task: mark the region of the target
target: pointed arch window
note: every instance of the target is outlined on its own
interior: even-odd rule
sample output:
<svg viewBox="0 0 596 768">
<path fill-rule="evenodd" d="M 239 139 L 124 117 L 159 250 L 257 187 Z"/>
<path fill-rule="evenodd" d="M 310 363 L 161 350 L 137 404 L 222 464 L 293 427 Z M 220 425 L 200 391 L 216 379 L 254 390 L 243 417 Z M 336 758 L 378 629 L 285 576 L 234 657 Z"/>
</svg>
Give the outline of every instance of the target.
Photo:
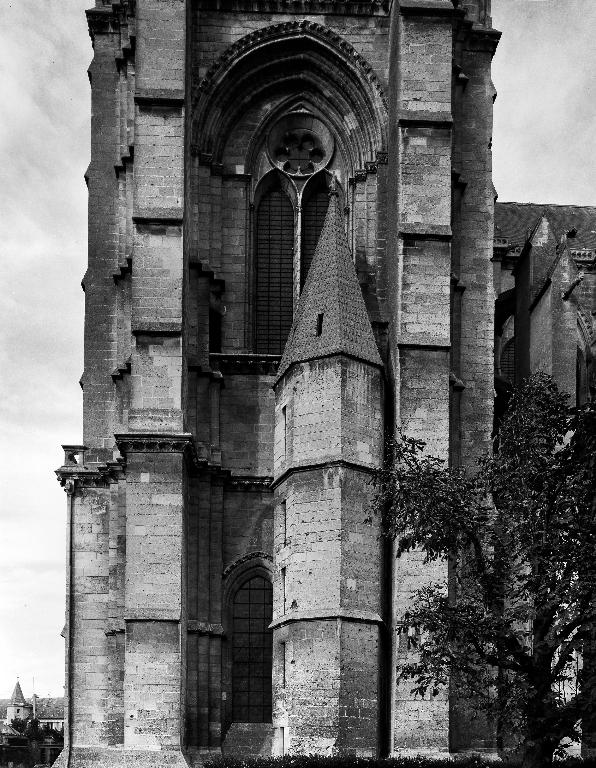
<svg viewBox="0 0 596 768">
<path fill-rule="evenodd" d="M 329 187 L 332 176 L 324 170 L 310 176 L 305 183 L 297 183 L 282 172 L 272 171 L 261 180 L 255 196 L 255 214 L 254 307 L 254 351 L 258 354 L 282 355 L 291 326 L 296 299 L 304 285 L 323 227 L 329 205 Z"/>
<path fill-rule="evenodd" d="M 262 354 L 281 354 L 292 323 L 293 293 L 294 215 L 294 209 L 288 197 L 277 180 L 263 195 L 258 205 L 256 219 L 255 302 L 255 352 Z"/>
<path fill-rule="evenodd" d="M 272 714 L 272 631 L 269 627 L 272 619 L 272 586 L 269 580 L 260 575 L 254 575 L 242 583 L 234 596 L 233 607 L 232 686 L 232 714 L 234 722 L 271 722 Z"/>
<path fill-rule="evenodd" d="M 327 174 L 319 172 L 306 187 L 303 198 L 302 209 L 301 252 L 300 277 L 300 288 L 303 288 L 324 223 L 329 204 L 329 191 Z"/>
</svg>

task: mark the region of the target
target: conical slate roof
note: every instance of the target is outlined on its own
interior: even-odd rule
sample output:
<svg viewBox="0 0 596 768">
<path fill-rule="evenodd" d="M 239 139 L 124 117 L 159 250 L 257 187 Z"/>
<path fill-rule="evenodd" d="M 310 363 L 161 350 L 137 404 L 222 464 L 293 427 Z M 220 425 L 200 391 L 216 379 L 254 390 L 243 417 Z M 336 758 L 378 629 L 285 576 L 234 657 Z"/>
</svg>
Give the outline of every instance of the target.
<svg viewBox="0 0 596 768">
<path fill-rule="evenodd" d="M 294 320 L 278 370 L 278 380 L 293 363 L 344 353 L 379 366 L 382 364 L 351 257 L 340 210 L 337 192 L 333 189 L 330 193 L 330 201 L 324 224 L 298 305 Z"/>
<path fill-rule="evenodd" d="M 27 703 L 22 692 L 21 686 L 19 681 L 17 680 L 11 699 L 11 704 L 25 704 Z"/>
</svg>

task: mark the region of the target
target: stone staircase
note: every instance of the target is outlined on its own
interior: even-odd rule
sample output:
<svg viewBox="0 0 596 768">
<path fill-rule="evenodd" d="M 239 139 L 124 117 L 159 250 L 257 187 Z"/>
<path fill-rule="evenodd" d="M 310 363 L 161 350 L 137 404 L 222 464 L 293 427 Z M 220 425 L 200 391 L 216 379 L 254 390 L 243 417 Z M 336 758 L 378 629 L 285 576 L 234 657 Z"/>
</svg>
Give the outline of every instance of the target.
<svg viewBox="0 0 596 768">
<path fill-rule="evenodd" d="M 250 723 L 234 722 L 228 731 L 222 745 L 222 754 L 226 756 L 247 758 L 272 755 L 274 728 L 271 723 Z"/>
</svg>

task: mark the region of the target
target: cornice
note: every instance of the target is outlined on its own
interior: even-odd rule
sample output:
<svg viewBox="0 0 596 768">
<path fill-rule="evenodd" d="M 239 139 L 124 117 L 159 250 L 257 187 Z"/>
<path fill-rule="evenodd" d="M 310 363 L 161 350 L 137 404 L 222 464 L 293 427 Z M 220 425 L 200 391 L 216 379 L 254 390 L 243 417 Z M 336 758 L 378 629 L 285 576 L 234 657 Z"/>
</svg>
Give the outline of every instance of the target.
<svg viewBox="0 0 596 768">
<path fill-rule="evenodd" d="M 292 475 L 307 472 L 316 471 L 320 471 L 331 468 L 337 468 L 348 469 L 368 475 L 375 475 L 378 470 L 376 468 L 341 459 L 332 460 L 291 466 L 285 468 L 271 483 L 271 488 L 275 489 Z"/>
<path fill-rule="evenodd" d="M 452 231 L 450 225 L 435 225 L 423 223 L 407 223 L 403 222 L 399 224 L 399 234 L 402 238 L 410 240 L 432 240 L 446 242 L 451 242 L 452 238 Z"/>
<path fill-rule="evenodd" d="M 379 625 L 385 624 L 379 614 L 369 611 L 351 611 L 344 609 L 317 609 L 302 611 L 294 611 L 287 613 L 275 620 L 270 624 L 270 628 L 277 628 L 291 623 L 309 621 L 332 620 L 338 620 Z"/>
<path fill-rule="evenodd" d="M 496 29 L 482 27 L 478 25 L 473 25 L 467 32 L 464 46 L 466 50 L 478 52 L 489 52 L 492 56 L 496 52 L 502 33 Z"/>
<path fill-rule="evenodd" d="M 216 636 L 222 636 L 225 634 L 223 626 L 220 624 L 207 622 L 196 620 L 187 620 L 187 632 L 201 635 Z"/>
<path fill-rule="evenodd" d="M 183 89 L 174 89 L 146 88 L 144 89 L 137 89 L 134 96 L 135 103 L 140 107 L 145 109 L 156 108 L 161 108 L 181 110 L 184 104 L 185 96 Z"/>
<path fill-rule="evenodd" d="M 386 16 L 391 8 L 389 0 L 201 0 L 200 7 L 205 10 L 212 10 L 251 13 L 275 13 L 321 15 L 368 16 Z"/>
<path fill-rule="evenodd" d="M 194 442 L 192 434 L 188 433 L 119 433 L 115 435 L 116 443 L 119 451 L 125 456 L 131 453 L 146 452 L 165 453 L 182 453 L 191 448 L 194 450 Z"/>
<path fill-rule="evenodd" d="M 459 14 L 450 0 L 400 0 L 399 9 L 402 16 L 427 16 L 452 19 L 451 18 Z"/>
<path fill-rule="evenodd" d="M 68 494 L 74 494 L 80 488 L 107 488 L 111 482 L 115 482 L 122 476 L 124 468 L 122 459 L 92 466 L 85 465 L 85 454 L 88 447 L 79 445 L 63 445 L 65 456 L 63 465 L 55 471 L 60 484 Z"/>
<path fill-rule="evenodd" d="M 209 361 L 212 371 L 227 375 L 253 375 L 274 376 L 277 372 L 281 357 L 277 355 L 240 354 L 218 353 L 211 353 L 209 356 Z"/>
<path fill-rule="evenodd" d="M 117 7 L 94 8 L 85 11 L 90 36 L 93 42 L 96 35 L 113 33 L 119 31 L 120 23 L 120 16 Z"/>
<path fill-rule="evenodd" d="M 436 128 L 444 130 L 448 130 L 452 128 L 453 124 L 453 117 L 451 113 L 447 111 L 441 112 L 402 110 L 398 116 L 398 125 L 405 128 L 409 127 Z"/>
<path fill-rule="evenodd" d="M 245 491 L 258 491 L 256 492 L 270 491 L 272 486 L 273 480 L 273 476 L 241 476 L 229 474 L 224 479 L 226 487 L 236 490 Z"/>
<path fill-rule="evenodd" d="M 146 224 L 153 224 L 162 225 L 164 224 L 177 225 L 183 224 L 184 212 L 182 207 L 161 207 L 157 208 L 137 209 L 133 214 L 132 218 L 135 223 Z"/>
<path fill-rule="evenodd" d="M 134 27 L 134 19 L 136 11 L 136 0 L 120 0 L 100 8 L 92 8 L 85 11 L 90 36 L 93 42 L 96 34 L 106 34 L 119 32 L 122 27 L 126 28 L 129 22 L 133 22 Z M 122 49 L 124 56 L 127 56 L 132 50 L 135 41 L 131 39 L 131 44 Z M 129 37 L 134 38 L 133 32 L 130 32 Z"/>
</svg>

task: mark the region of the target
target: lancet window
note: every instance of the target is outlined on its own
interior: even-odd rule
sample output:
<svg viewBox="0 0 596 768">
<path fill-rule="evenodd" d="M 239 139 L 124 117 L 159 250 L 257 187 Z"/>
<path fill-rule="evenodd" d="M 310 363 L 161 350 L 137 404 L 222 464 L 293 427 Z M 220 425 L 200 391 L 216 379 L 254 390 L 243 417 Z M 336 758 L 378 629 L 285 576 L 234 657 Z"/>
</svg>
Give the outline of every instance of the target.
<svg viewBox="0 0 596 768">
<path fill-rule="evenodd" d="M 269 171 L 262 176 L 255 195 L 254 322 L 254 349 L 259 354 L 281 354 L 288 336 L 297 300 L 306 278 L 323 225 L 329 202 L 328 189 L 331 176 L 327 169 L 334 156 L 334 141 L 331 133 L 321 120 L 309 112 L 298 110 L 285 115 L 276 122 L 268 135 L 264 152 Z"/>
</svg>

